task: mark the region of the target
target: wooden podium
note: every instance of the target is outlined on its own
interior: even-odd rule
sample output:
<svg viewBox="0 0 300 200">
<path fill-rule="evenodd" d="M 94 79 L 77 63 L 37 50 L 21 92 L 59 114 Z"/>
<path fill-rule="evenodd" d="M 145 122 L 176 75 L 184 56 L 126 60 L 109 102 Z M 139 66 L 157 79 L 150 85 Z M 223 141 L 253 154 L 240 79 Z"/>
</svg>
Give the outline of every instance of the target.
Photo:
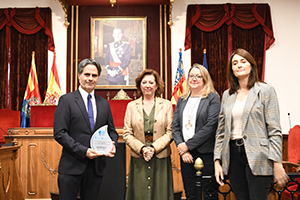
<svg viewBox="0 0 300 200">
<path fill-rule="evenodd" d="M 19 199 L 23 199 L 23 195 L 21 191 L 21 187 L 20 184 L 15 165 L 15 161 L 17 157 L 19 146 L 11 146 L 9 147 L 4 147 L 0 148 L 0 199 L 3 200 Z"/>
<path fill-rule="evenodd" d="M 58 192 L 57 182 L 57 178 L 58 174 L 57 171 L 62 148 L 53 138 L 53 128 L 13 128 L 8 130 L 8 135 L 4 137 L 6 138 L 6 143 L 13 142 L 19 146 L 20 146 L 18 156 L 15 161 L 16 165 L 16 169 L 19 174 L 19 177 L 24 198 L 27 199 L 38 199 L 45 198 L 50 199 L 50 192 Z"/>
<path fill-rule="evenodd" d="M 23 195 L 25 199 L 51 199 L 51 194 L 58 193 L 57 178 L 58 174 L 57 171 L 62 148 L 53 138 L 53 115 L 56 108 L 55 106 L 32 106 L 31 121 L 32 128 L 14 128 L 8 129 L 8 134 L 5 138 L 7 143 L 12 142 L 20 146 L 18 156 L 16 159 L 16 169 L 19 175 Z M 103 181 L 108 188 L 101 188 L 103 197 L 107 196 L 107 192 L 118 194 L 118 196 L 113 199 L 123 199 L 125 194 L 130 161 L 130 150 L 125 144 L 123 138 L 123 123 L 126 108 L 128 101 L 114 100 L 109 101 L 117 130 L 119 136 L 117 156 L 113 159 L 108 159 L 107 168 L 108 173 Z M 171 146 L 173 154 L 171 156 L 173 169 L 174 191 L 181 193 L 183 190 L 183 186 L 181 178 L 180 163 L 180 158 L 177 152 L 174 142 L 172 142 Z M 116 178 L 120 179 L 118 188 L 120 188 L 118 193 L 111 192 L 109 188 L 110 184 L 110 179 L 116 179 Z M 112 188 L 117 188 L 114 184 Z"/>
</svg>

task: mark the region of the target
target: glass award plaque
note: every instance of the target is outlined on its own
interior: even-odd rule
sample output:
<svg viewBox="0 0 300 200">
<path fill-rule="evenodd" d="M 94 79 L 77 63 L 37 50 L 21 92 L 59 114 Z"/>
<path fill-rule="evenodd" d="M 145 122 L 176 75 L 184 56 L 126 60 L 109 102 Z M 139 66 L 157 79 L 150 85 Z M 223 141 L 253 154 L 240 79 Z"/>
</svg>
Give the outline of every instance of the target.
<svg viewBox="0 0 300 200">
<path fill-rule="evenodd" d="M 94 132 L 90 141 L 91 148 L 99 153 L 103 154 L 107 154 L 111 151 L 112 147 L 113 144 L 111 139 L 108 134 L 107 127 L 108 129 L 108 125 L 104 125 L 106 126 L 103 126 Z"/>
</svg>

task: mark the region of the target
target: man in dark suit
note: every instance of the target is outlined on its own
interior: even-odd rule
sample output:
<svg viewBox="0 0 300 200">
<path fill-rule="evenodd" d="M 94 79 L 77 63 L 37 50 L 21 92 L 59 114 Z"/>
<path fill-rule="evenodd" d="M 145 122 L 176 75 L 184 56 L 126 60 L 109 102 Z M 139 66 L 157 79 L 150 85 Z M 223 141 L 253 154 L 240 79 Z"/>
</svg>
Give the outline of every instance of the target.
<svg viewBox="0 0 300 200">
<path fill-rule="evenodd" d="M 105 172 L 105 157 L 114 157 L 118 136 L 114 126 L 112 115 L 108 101 L 101 97 L 94 94 L 94 90 L 101 72 L 101 68 L 98 62 L 92 59 L 84 59 L 79 63 L 78 70 L 78 78 L 80 85 L 76 91 L 61 96 L 54 115 L 54 137 L 57 142 L 61 144 L 63 148 L 59 165 L 58 183 L 60 194 L 60 200 L 75 200 L 80 190 L 81 200 L 95 200 L 99 199 L 99 194 L 102 178 Z M 90 140 L 95 130 L 105 125 L 108 125 L 108 133 L 113 142 L 111 151 L 105 155 L 99 153 L 90 147 Z M 89 112 L 92 110 L 93 115 Z"/>
</svg>

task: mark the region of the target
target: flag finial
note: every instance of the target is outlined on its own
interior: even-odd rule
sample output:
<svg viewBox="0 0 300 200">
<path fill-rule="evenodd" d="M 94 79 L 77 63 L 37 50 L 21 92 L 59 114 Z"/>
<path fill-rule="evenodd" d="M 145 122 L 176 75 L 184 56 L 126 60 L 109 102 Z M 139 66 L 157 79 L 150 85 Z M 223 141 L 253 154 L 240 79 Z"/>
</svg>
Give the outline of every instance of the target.
<svg viewBox="0 0 300 200">
<path fill-rule="evenodd" d="M 182 48 L 179 48 L 180 53 L 182 50 Z"/>
<path fill-rule="evenodd" d="M 206 54 L 206 49 L 205 50 L 204 48 L 203 53 Z"/>
<path fill-rule="evenodd" d="M 35 51 L 32 51 L 32 55 L 35 55 Z"/>
</svg>

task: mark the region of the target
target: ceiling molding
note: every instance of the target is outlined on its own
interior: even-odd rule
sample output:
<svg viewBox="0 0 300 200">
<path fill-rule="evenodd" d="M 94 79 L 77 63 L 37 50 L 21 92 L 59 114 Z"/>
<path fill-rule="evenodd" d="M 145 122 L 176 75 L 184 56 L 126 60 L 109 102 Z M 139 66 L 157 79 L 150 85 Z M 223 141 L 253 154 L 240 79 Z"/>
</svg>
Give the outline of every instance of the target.
<svg viewBox="0 0 300 200">
<path fill-rule="evenodd" d="M 68 28 L 68 27 L 70 24 L 68 21 L 68 5 L 66 1 L 67 0 L 58 0 L 60 3 L 64 12 L 65 12 L 65 16 L 63 17 L 65 17 L 65 21 L 64 25 Z"/>
<path fill-rule="evenodd" d="M 116 0 L 116 2 L 114 5 L 114 6 L 129 5 L 169 5 L 171 1 L 167 0 Z M 90 6 L 111 6 L 110 0 L 70 0 L 63 0 L 64 1 L 69 5 Z"/>
</svg>

